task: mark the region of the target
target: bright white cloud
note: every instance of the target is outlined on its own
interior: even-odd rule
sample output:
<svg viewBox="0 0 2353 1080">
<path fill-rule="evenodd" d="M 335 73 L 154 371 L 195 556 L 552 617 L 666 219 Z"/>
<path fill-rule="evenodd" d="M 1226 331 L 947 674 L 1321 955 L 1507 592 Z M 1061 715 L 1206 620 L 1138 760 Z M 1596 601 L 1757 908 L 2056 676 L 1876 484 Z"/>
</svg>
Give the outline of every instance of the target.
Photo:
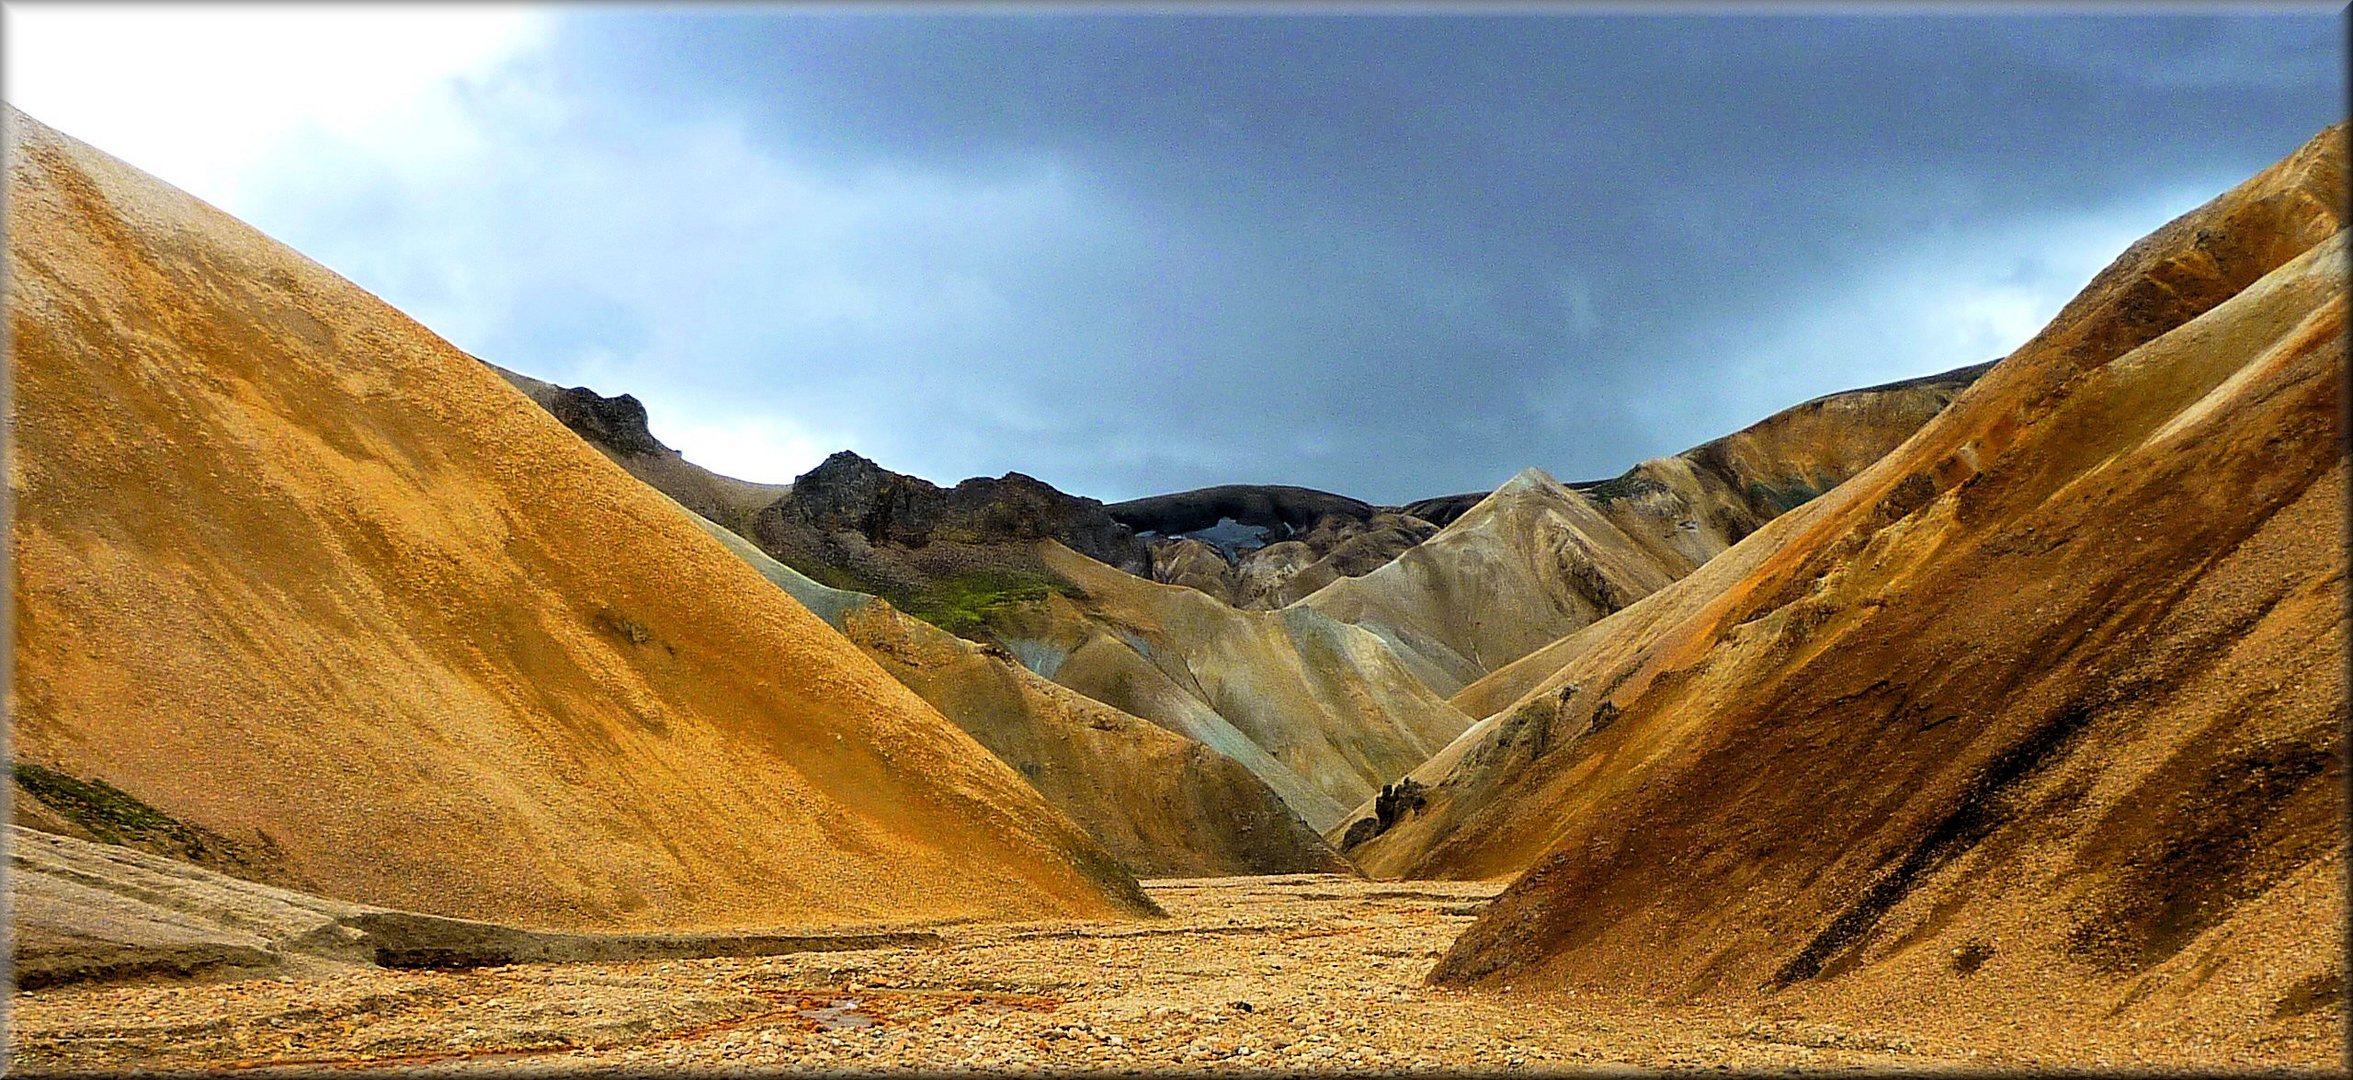
<svg viewBox="0 0 2353 1080">
<path fill-rule="evenodd" d="M 766 483 L 786 483 L 810 469 L 843 445 L 839 436 L 819 436 L 770 414 L 720 416 L 694 422 L 666 424 L 657 416 L 651 419 L 658 438 L 680 450 L 689 461 L 726 476 Z"/>
<path fill-rule="evenodd" d="M 422 95 L 383 115 L 434 120 L 443 154 L 420 154 L 389 120 L 338 129 L 312 127 L 281 138 L 250 163 L 235 213 L 380 295 L 464 349 L 537 377 L 641 398 L 663 439 L 700 464 L 749 479 L 784 480 L 848 446 L 908 468 L 953 471 L 976 451 L 966 436 L 1043 427 L 1022 418 L 1055 410 L 1052 375 L 1039 366 L 1055 344 L 1022 350 L 1011 371 L 987 369 L 1009 341 L 1038 333 L 1019 313 L 1039 299 L 1039 277 L 1098 249 L 1115 222 L 1083 180 L 1049 159 L 973 177 L 880 167 L 840 170 L 796 160 L 790 148 L 756 143 L 734 117 L 682 115 L 654 123 L 613 119 L 584 97 L 563 92 L 561 71 L 543 55 L 524 53 L 468 77 L 461 92 Z M 1019 449 L 995 440 L 982 450 L 1018 467 Z"/>
<path fill-rule="evenodd" d="M 546 330 L 546 320 L 594 313 L 555 354 L 495 357 L 548 377 L 635 392 L 652 404 L 657 432 L 697 463 L 743 479 L 787 481 L 840 445 L 752 402 L 720 403 L 693 379 L 664 377 L 690 358 L 735 349 L 727 334 L 751 312 L 782 313 L 787 323 L 888 320 L 872 280 L 860 280 L 824 260 L 886 206 L 860 205 L 784 172 L 726 127 L 685 123 L 635 147 L 564 144 L 577 107 L 552 91 L 537 60 L 555 12 L 516 5 L 66 4 L 6 4 L 5 98 L 34 116 L 249 220 L 364 284 L 468 349 Z M 968 312 L 988 294 L 969 285 L 951 291 L 952 306 Z M 804 269 L 780 287 L 767 261 L 799 262 Z"/>
<path fill-rule="evenodd" d="M 306 131 L 350 136 L 380 127 L 421 155 L 446 153 L 468 133 L 449 116 L 454 81 L 489 69 L 540 40 L 547 13 L 510 5 L 230 4 L 114 4 L 13 2 L 5 5 L 4 97 L 28 114 L 237 213 L 254 169 L 270 148 Z"/>
</svg>

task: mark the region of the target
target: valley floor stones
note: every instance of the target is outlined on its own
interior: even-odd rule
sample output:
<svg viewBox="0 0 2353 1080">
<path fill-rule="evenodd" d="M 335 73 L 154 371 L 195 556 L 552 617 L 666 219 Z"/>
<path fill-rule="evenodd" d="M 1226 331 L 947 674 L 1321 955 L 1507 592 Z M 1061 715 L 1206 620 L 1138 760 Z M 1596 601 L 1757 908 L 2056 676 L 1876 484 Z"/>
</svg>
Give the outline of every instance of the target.
<svg viewBox="0 0 2353 1080">
<path fill-rule="evenodd" d="M 1596 1067 L 1888 1071 L 2142 1065 L 2330 1068 L 2339 1048 L 2324 1038 L 2264 1046 L 2258 1058 L 2224 1040 L 2185 1034 L 2178 1045 L 2105 1043 L 2086 1032 L 2041 1028 L 2026 1009 L 1997 1033 L 1950 1015 L 1924 1015 L 1901 1029 L 1801 1014 L 1772 1002 L 1673 1006 L 1555 993 L 1457 991 L 1423 985 L 1439 954 L 1500 888 L 1500 882 L 1366 882 L 1329 874 L 1153 881 L 1146 888 L 1172 918 L 1164 922 L 1068 921 L 936 927 L 943 947 L 721 959 L 520 965 L 451 971 L 397 971 L 353 966 L 315 977 L 60 987 L 15 994 L 11 1046 L 16 1072 L 220 1069 L 307 1073 L 320 1071 L 547 1074 L 729 1069 L 936 1073 L 1252 1072 L 1354 1074 L 1412 1071 L 1549 1072 Z"/>
</svg>

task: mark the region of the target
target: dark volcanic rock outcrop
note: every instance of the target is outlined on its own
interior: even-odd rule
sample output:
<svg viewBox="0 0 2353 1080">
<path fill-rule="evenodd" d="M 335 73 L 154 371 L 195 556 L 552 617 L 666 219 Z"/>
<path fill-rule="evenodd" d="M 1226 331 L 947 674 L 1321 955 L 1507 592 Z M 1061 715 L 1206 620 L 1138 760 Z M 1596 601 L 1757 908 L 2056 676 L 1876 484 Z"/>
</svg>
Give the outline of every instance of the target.
<svg viewBox="0 0 2353 1080">
<path fill-rule="evenodd" d="M 884 468 L 854 453 L 843 450 L 796 479 L 790 491 L 755 514 L 748 535 L 768 554 L 826 584 L 879 594 L 920 615 L 982 596 L 1046 587 L 1058 580 L 1039 563 L 1032 546 L 1045 538 L 1134 575 L 1149 574 L 1152 554 L 1131 528 L 1113 519 L 1099 501 L 1067 494 L 1024 474 L 968 479 L 949 489 Z"/>
<path fill-rule="evenodd" d="M 486 363 L 490 368 L 609 459 L 633 475 L 696 512 L 741 534 L 748 530 L 751 515 L 789 490 L 789 485 L 755 483 L 721 475 L 690 463 L 677 451 L 660 442 L 650 431 L 646 408 L 630 394 L 607 398 L 586 387 L 563 387 Z"/>
<path fill-rule="evenodd" d="M 658 454 L 675 452 L 651 435 L 645 408 L 634 396 L 627 394 L 607 398 L 585 387 L 561 389 L 545 406 L 561 422 L 591 442 L 625 454 Z"/>
<path fill-rule="evenodd" d="M 1435 533 L 1438 525 L 1405 512 L 1314 489 L 1277 485 L 1225 485 L 1113 504 L 1107 508 L 1113 517 L 1149 538 L 1153 550 L 1152 577 L 1164 583 L 1188 585 L 1240 607 L 1266 609 L 1282 607 L 1337 579 L 1371 572 Z"/>
<path fill-rule="evenodd" d="M 1141 532 L 1172 536 L 1213 528 L 1223 519 L 1269 530 L 1268 543 L 1304 534 L 1326 518 L 1367 521 L 1380 509 L 1358 500 L 1318 490 L 1284 485 L 1223 485 L 1117 503 L 1106 508 L 1113 518 Z"/>
<path fill-rule="evenodd" d="M 854 453 L 843 450 L 796 480 L 792 492 L 762 513 L 761 520 L 792 521 L 824 532 L 857 531 L 870 542 L 920 547 L 936 541 L 976 544 L 1024 543 L 1050 538 L 1092 558 L 1133 573 L 1148 567 L 1148 555 L 1132 529 L 1112 518 L 1098 500 L 1069 495 L 1017 471 L 995 479 L 975 477 L 944 489 L 918 477 L 892 472 Z"/>
<path fill-rule="evenodd" d="M 1398 509 L 1401 513 L 1421 519 L 1441 527 L 1447 525 L 1484 499 L 1489 493 L 1484 490 L 1420 500 L 1406 504 Z"/>
</svg>

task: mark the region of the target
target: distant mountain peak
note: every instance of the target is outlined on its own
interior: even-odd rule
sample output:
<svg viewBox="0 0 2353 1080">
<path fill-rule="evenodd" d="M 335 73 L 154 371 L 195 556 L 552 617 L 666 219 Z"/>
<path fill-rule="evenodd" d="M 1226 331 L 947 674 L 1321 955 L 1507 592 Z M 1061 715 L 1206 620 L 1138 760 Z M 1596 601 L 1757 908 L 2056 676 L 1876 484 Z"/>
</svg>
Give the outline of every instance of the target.
<svg viewBox="0 0 2353 1080">
<path fill-rule="evenodd" d="M 1530 466 L 1520 471 L 1496 489 L 1497 494 L 1531 490 L 1547 490 L 1555 488 L 1566 488 L 1559 481 L 1540 467 Z"/>
</svg>

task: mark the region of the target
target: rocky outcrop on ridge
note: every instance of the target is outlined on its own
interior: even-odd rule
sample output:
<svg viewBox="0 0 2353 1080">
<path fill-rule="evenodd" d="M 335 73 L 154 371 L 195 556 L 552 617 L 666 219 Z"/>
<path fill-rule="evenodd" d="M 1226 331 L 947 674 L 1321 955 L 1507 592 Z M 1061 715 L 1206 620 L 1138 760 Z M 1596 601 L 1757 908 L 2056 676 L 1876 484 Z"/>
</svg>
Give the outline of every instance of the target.
<svg viewBox="0 0 2353 1080">
<path fill-rule="evenodd" d="M 886 469 L 854 453 L 843 450 L 796 479 L 789 492 L 755 514 L 748 535 L 769 555 L 827 584 L 880 595 L 917 614 L 929 615 L 975 594 L 1043 589 L 1055 584 L 1034 555 L 1034 542 L 1048 538 L 1131 574 L 1149 574 L 1151 554 L 1132 529 L 1113 519 L 1098 500 L 1068 495 L 1023 473 L 968 479 L 948 488 Z"/>
<path fill-rule="evenodd" d="M 1151 543 L 1153 580 L 1196 588 L 1240 608 L 1265 609 L 1279 608 L 1339 578 L 1370 572 L 1436 532 L 1434 524 L 1391 507 L 1376 507 L 1348 497 L 1306 488 L 1278 485 L 1224 485 L 1112 504 L 1106 510 Z"/>
<path fill-rule="evenodd" d="M 625 456 L 677 453 L 653 437 L 648 426 L 648 416 L 641 402 L 627 394 L 607 398 L 584 387 L 559 389 L 545 405 L 556 419 L 596 445 L 608 447 Z"/>
<path fill-rule="evenodd" d="M 736 479 L 696 466 L 652 435 L 645 406 L 628 393 L 608 398 L 584 387 L 565 388 L 485 362 L 489 367 L 616 464 L 706 518 L 743 533 L 749 530 L 753 514 L 789 492 L 790 485 L 764 484 Z"/>
</svg>

